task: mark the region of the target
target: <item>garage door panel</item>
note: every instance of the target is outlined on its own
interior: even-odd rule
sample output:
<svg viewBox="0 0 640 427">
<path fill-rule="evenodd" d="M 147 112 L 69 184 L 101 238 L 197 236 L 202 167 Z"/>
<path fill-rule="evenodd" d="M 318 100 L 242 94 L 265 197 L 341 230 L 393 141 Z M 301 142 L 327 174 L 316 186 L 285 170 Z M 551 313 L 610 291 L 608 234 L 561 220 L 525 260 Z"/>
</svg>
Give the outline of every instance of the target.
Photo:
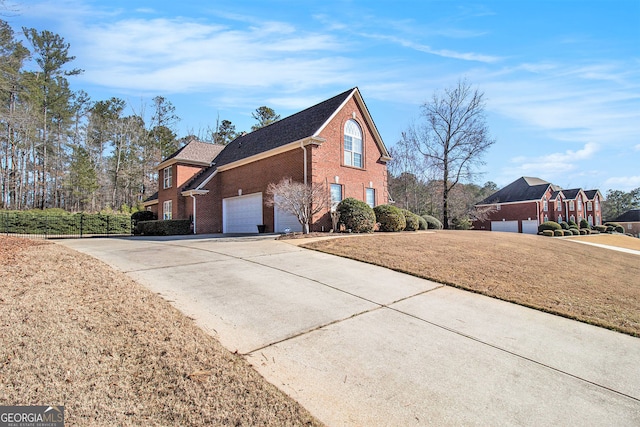
<svg viewBox="0 0 640 427">
<path fill-rule="evenodd" d="M 274 214 L 275 232 L 279 233 L 290 232 L 302 232 L 302 226 L 298 220 L 297 216 L 278 208 L 277 203 L 274 207 Z M 276 202 L 278 201 L 278 196 L 276 196 Z"/>
<path fill-rule="evenodd" d="M 536 220 L 523 220 L 522 223 L 522 232 L 526 234 L 537 234 L 538 230 L 538 221 Z"/>
<path fill-rule="evenodd" d="M 234 197 L 223 199 L 223 233 L 257 233 L 257 225 L 263 224 L 262 197 L 262 193 L 255 193 L 247 195 Z"/>
<path fill-rule="evenodd" d="M 509 232 L 513 232 L 517 233 L 518 231 L 518 222 L 517 220 L 515 221 L 492 221 L 491 224 L 491 230 L 494 231 Z"/>
</svg>

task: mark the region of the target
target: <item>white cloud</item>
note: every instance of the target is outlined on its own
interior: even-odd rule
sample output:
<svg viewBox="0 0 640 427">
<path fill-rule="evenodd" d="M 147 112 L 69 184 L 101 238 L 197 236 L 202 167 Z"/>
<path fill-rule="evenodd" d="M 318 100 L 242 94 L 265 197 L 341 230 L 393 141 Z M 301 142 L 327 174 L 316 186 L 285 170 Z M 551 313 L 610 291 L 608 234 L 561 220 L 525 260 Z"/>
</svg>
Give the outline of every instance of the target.
<svg viewBox="0 0 640 427">
<path fill-rule="evenodd" d="M 609 188 L 624 191 L 629 191 L 636 188 L 640 187 L 640 175 L 636 176 L 612 177 L 605 180 L 605 185 Z"/>
<path fill-rule="evenodd" d="M 634 148 L 635 151 L 640 151 L 640 144 L 637 144 Z"/>
<path fill-rule="evenodd" d="M 172 92 L 183 91 L 209 90 L 218 85 L 259 86 L 280 85 L 285 82 L 293 88 L 312 84 L 319 85 L 335 82 L 337 76 L 348 77 L 351 60 L 338 55 L 345 46 L 327 35 L 297 31 L 290 24 L 270 22 L 239 29 L 234 29 L 224 25 L 206 24 L 184 19 L 130 19 L 117 21 L 107 25 L 89 26 L 83 30 L 81 52 L 82 66 L 86 71 L 82 78 L 96 84 L 124 89 Z"/>
</svg>

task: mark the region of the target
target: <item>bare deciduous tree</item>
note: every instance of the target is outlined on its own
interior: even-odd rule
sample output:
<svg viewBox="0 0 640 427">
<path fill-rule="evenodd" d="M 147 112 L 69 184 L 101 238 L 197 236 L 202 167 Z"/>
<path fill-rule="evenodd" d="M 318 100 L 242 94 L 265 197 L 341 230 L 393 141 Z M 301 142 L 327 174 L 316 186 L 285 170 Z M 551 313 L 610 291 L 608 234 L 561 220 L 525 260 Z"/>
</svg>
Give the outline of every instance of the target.
<svg viewBox="0 0 640 427">
<path fill-rule="evenodd" d="M 428 163 L 429 167 L 436 172 L 443 185 L 442 198 L 442 207 L 443 225 L 445 229 L 449 228 L 449 193 L 460 181 L 469 180 L 474 176 L 473 168 L 482 163 L 481 159 L 486 151 L 495 141 L 490 137 L 484 114 L 484 94 L 473 88 L 463 79 L 454 87 L 445 89 L 443 93 L 434 93 L 432 100 L 422 106 L 423 123 L 411 126 L 403 135 L 405 142 L 412 144 Z"/>
<path fill-rule="evenodd" d="M 309 234 L 309 226 L 313 216 L 318 213 L 327 208 L 328 204 L 329 196 L 326 185 L 320 183 L 306 184 L 294 181 L 290 178 L 284 178 L 278 183 L 270 183 L 267 188 L 267 193 L 266 206 L 274 206 L 283 211 L 296 216 L 303 228 L 303 234 Z"/>
</svg>

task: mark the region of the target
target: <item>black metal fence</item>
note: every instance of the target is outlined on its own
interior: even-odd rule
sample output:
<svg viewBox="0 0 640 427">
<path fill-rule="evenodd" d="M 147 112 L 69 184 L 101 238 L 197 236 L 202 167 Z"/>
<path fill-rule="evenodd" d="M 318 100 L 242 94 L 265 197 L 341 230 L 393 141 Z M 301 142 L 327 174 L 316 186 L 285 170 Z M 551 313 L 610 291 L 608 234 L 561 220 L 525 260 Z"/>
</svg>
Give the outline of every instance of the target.
<svg viewBox="0 0 640 427">
<path fill-rule="evenodd" d="M 35 214 L 28 212 L 0 212 L 0 233 L 4 235 L 22 237 L 49 239 L 54 238 L 76 238 L 106 236 L 104 237 L 127 236 L 132 235 L 132 222 L 130 216 L 126 215 L 88 214 L 72 214 L 50 215 Z"/>
</svg>

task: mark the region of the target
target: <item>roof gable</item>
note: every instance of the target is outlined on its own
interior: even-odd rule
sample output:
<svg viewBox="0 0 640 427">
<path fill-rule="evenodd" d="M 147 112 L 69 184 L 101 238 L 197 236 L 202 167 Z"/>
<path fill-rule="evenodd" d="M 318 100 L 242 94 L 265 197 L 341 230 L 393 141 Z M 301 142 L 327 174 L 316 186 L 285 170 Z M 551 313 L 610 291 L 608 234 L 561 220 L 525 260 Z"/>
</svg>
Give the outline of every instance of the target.
<svg viewBox="0 0 640 427">
<path fill-rule="evenodd" d="M 494 193 L 482 201 L 477 204 L 480 205 L 484 205 L 491 204 L 541 200 L 551 185 L 551 184 L 538 178 L 526 177 L 522 177 L 498 191 Z"/>
<path fill-rule="evenodd" d="M 209 166 L 216 156 L 217 156 L 222 152 L 225 147 L 224 145 L 208 143 L 195 140 L 192 140 L 162 161 L 157 167 L 158 170 L 177 162 L 205 166 Z"/>
</svg>

